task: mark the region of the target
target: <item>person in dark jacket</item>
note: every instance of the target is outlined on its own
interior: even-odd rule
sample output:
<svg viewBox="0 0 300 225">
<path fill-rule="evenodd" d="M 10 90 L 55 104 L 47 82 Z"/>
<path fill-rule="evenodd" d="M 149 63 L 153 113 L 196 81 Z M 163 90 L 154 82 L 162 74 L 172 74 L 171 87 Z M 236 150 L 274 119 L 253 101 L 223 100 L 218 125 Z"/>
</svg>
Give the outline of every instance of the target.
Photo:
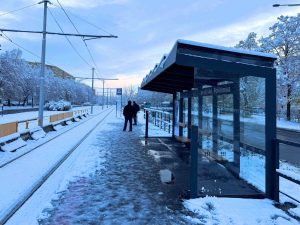
<svg viewBox="0 0 300 225">
<path fill-rule="evenodd" d="M 138 104 L 134 101 L 133 101 L 134 115 L 133 113 L 134 125 L 137 125 L 137 113 L 139 112 L 140 108 Z"/>
<path fill-rule="evenodd" d="M 134 113 L 134 109 L 132 105 L 131 106 L 131 101 L 128 101 L 128 104 L 124 107 L 123 114 L 125 118 L 125 121 L 123 131 L 126 131 L 128 121 L 129 121 L 130 127 L 129 131 L 132 131 L 132 120 Z"/>
</svg>

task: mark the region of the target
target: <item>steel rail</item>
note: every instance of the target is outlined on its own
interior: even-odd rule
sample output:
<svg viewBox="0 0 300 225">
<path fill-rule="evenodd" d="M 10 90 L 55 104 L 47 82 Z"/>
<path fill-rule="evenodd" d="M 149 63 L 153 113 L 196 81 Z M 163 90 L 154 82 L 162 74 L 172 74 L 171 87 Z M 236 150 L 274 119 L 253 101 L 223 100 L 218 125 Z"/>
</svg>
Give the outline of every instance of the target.
<svg viewBox="0 0 300 225">
<path fill-rule="evenodd" d="M 56 138 L 57 138 L 62 135 L 71 130 L 92 119 L 110 109 L 104 109 L 106 110 L 102 111 L 94 116 L 94 117 L 89 118 L 86 120 L 82 121 L 82 123 L 80 123 L 72 127 L 64 132 L 57 135 L 45 142 L 43 142 L 43 143 L 20 155 L 0 165 L 0 168 L 2 168 L 6 166 L 20 158 L 35 150 L 40 147 L 48 143 Z"/>
<path fill-rule="evenodd" d="M 100 120 L 84 137 L 80 139 L 72 149 L 68 151 L 68 153 L 63 156 L 49 171 L 44 174 L 41 178 L 24 196 L 21 200 L 17 202 L 7 214 L 2 218 L 0 218 L 0 224 L 4 224 L 22 207 L 26 202 L 48 179 L 68 158 L 93 131 L 108 117 L 113 110 L 112 108 L 106 116 Z"/>
</svg>

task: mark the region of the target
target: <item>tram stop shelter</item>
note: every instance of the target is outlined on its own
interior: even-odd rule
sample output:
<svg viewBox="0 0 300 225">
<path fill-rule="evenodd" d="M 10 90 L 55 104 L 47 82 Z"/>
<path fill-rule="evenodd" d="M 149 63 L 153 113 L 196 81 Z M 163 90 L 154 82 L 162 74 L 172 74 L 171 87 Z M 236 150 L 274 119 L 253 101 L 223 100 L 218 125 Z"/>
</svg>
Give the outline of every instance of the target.
<svg viewBox="0 0 300 225">
<path fill-rule="evenodd" d="M 278 155 L 274 147 L 274 141 L 276 137 L 276 70 L 274 66 L 275 56 L 270 54 L 224 47 L 183 40 L 178 40 L 169 54 L 163 56 L 161 60 L 142 81 L 140 89 L 173 94 L 173 124 L 172 137 L 182 141 L 190 141 L 190 193 L 191 197 L 210 195 L 219 196 L 225 196 L 266 197 L 274 200 L 278 199 L 278 191 L 276 179 L 276 166 L 278 166 Z"/>
</svg>

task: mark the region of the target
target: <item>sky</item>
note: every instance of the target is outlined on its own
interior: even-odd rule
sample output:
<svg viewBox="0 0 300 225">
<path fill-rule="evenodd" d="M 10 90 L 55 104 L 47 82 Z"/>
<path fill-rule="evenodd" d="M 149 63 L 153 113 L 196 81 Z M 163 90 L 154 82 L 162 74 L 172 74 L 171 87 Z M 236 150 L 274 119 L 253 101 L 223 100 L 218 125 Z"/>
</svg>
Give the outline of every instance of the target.
<svg viewBox="0 0 300 225">
<path fill-rule="evenodd" d="M 115 88 L 120 87 L 139 86 L 142 80 L 162 57 L 166 53 L 170 51 L 177 39 L 184 39 L 231 47 L 247 37 L 250 32 L 256 32 L 259 37 L 268 35 L 270 26 L 276 22 L 278 16 L 283 15 L 293 16 L 300 12 L 300 7 L 285 7 L 273 8 L 272 4 L 300 3 L 300 1 L 275 0 L 192 0 L 75 0 L 59 0 L 80 33 L 102 35 L 113 34 L 119 38 L 106 38 L 86 41 L 93 59 L 90 56 L 81 38 L 75 37 L 68 38 L 76 50 L 75 52 L 64 36 L 47 35 L 46 62 L 61 68 L 74 76 L 91 77 L 92 67 L 96 67 L 96 77 L 119 80 L 105 82 L 105 87 Z M 41 4 L 36 4 L 41 0 L 6 0 L 0 4 L 0 28 L 41 31 L 43 23 L 43 8 Z M 42 38 L 40 34 L 17 33 L 5 32 L 8 37 L 14 42 L 33 53 L 33 55 L 22 49 L 23 57 L 29 61 L 40 61 Z M 56 0 L 51 0 L 52 5 L 48 9 L 47 31 L 61 32 L 55 21 L 57 21 L 65 33 L 76 33 L 76 31 L 64 14 Z M 1 53 L 18 47 L 0 36 Z M 21 8 L 33 4 L 37 5 L 9 14 L 4 13 Z M 96 81 L 95 88 L 102 88 L 102 81 Z"/>
</svg>

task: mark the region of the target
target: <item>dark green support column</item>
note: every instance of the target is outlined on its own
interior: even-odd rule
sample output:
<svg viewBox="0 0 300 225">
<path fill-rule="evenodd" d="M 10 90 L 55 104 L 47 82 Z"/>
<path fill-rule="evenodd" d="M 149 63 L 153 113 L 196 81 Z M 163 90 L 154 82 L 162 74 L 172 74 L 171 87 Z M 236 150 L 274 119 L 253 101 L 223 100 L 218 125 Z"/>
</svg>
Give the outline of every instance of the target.
<svg viewBox="0 0 300 225">
<path fill-rule="evenodd" d="M 275 198 L 277 198 L 278 190 L 276 190 L 276 180 L 277 178 L 276 167 L 278 167 L 279 161 L 278 156 L 276 156 L 276 150 L 274 142 L 276 138 L 276 70 L 274 69 L 272 74 L 265 79 L 265 137 L 265 155 L 266 163 L 265 161 L 266 174 L 265 172 L 266 177 L 265 181 L 266 187 L 266 194 L 267 198 L 274 200 L 279 200 Z"/>
<path fill-rule="evenodd" d="M 148 138 L 148 133 L 149 119 L 149 113 L 146 109 L 146 118 L 145 133 L 145 138 Z"/>
<path fill-rule="evenodd" d="M 198 194 L 198 126 L 192 126 L 191 129 L 191 157 L 190 176 L 190 198 L 197 198 Z"/>
<path fill-rule="evenodd" d="M 177 106 L 175 105 L 176 99 L 176 93 L 173 93 L 173 100 L 172 104 L 173 108 L 172 115 L 172 136 L 174 139 L 175 135 L 175 125 L 176 117 L 175 115 L 176 111 L 175 107 Z"/>
<path fill-rule="evenodd" d="M 180 95 L 179 110 L 179 122 L 183 122 L 183 100 L 184 100 Z M 179 136 L 183 136 L 183 129 L 180 125 L 179 130 Z"/>
</svg>

